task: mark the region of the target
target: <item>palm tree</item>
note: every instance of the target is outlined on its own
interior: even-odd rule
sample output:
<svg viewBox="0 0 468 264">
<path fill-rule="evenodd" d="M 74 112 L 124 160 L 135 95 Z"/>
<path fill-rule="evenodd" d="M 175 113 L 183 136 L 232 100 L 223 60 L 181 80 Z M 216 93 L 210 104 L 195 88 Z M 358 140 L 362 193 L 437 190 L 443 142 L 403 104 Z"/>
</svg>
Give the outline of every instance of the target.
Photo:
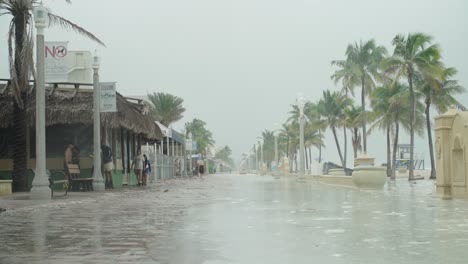
<svg viewBox="0 0 468 264">
<path fill-rule="evenodd" d="M 361 109 L 355 105 L 351 105 L 346 109 L 345 114 L 345 120 L 346 126 L 351 132 L 352 136 L 352 142 L 354 158 L 355 159 L 357 158 L 357 154 L 358 152 L 361 148 L 362 147 L 361 142 L 360 128 L 362 123 L 361 120 Z"/>
<path fill-rule="evenodd" d="M 401 75 L 405 76 L 409 85 L 410 99 L 410 143 L 409 180 L 414 180 L 414 168 L 413 164 L 414 158 L 414 142 L 415 122 L 416 118 L 415 114 L 416 102 L 416 97 L 414 87 L 414 81 L 415 75 L 419 74 L 423 76 L 432 76 L 432 78 L 440 78 L 442 71 L 442 65 L 440 61 L 440 55 L 439 46 L 436 44 L 431 44 L 433 38 L 423 33 L 409 33 L 406 37 L 402 35 L 398 35 L 393 39 L 394 51 L 393 55 L 388 61 L 388 68 L 396 74 L 397 78 Z"/>
<path fill-rule="evenodd" d="M 266 130 L 262 132 L 263 144 L 262 150 L 263 149 L 264 162 L 266 162 L 268 168 L 270 168 L 271 164 L 271 163 L 274 159 L 275 145 L 274 146 L 275 136 L 273 131 Z"/>
<path fill-rule="evenodd" d="M 320 99 L 318 107 L 321 114 L 325 119 L 328 126 L 332 131 L 341 163 L 344 168 L 346 167 L 346 162 L 343 157 L 337 135 L 336 128 L 343 126 L 343 122 L 344 118 L 343 113 L 343 109 L 346 108 L 348 103 L 346 99 L 341 93 L 337 92 L 330 92 L 329 90 L 325 90 L 323 93 L 322 99 Z"/>
<path fill-rule="evenodd" d="M 431 105 L 433 105 L 439 113 L 445 112 L 450 105 L 455 105 L 463 107 L 459 101 L 457 101 L 454 95 L 462 93 L 466 90 L 458 84 L 458 81 L 450 79 L 458 72 L 453 67 L 444 69 L 440 80 L 435 79 L 430 76 L 424 76 L 416 75 L 415 81 L 417 88 L 422 95 L 424 100 L 425 108 L 426 123 L 431 163 L 431 172 L 430 179 L 436 179 L 435 163 L 432 136 L 430 109 Z"/>
<path fill-rule="evenodd" d="M 344 88 L 352 90 L 351 86 L 356 85 L 361 85 L 361 104 L 363 148 L 365 154 L 367 151 L 366 122 L 366 97 L 375 85 L 375 79 L 377 75 L 379 65 L 387 52 L 383 46 L 377 46 L 374 39 L 364 42 L 360 41 L 360 43 L 349 44 L 346 51 L 346 61 L 333 61 L 331 65 L 336 65 L 340 67 L 343 72 L 332 76 L 336 80 L 342 80 L 344 84 Z"/>
<path fill-rule="evenodd" d="M 38 5 L 39 1 L 35 0 L 0 0 L 0 16 L 9 14 L 12 18 L 9 26 L 8 37 L 8 42 L 10 77 L 10 86 L 14 99 L 14 120 L 15 138 L 13 164 L 13 187 L 15 191 L 28 191 L 28 187 L 26 175 L 27 161 L 26 152 L 26 132 L 27 128 L 26 117 L 27 98 L 32 93 L 32 89 L 29 89 L 29 76 L 35 77 L 33 54 L 34 43 L 33 38 L 33 24 L 32 11 L 34 7 Z M 49 11 L 49 21 L 50 25 L 58 25 L 68 30 L 72 30 L 104 46 L 104 43 L 91 33 L 74 23 Z M 69 4 L 70 0 L 66 0 Z"/>
<path fill-rule="evenodd" d="M 192 132 L 192 137 L 195 142 L 197 143 L 197 151 L 205 155 L 208 154 L 208 147 L 213 146 L 215 142 L 213 138 L 212 132 L 207 129 L 206 126 L 206 122 L 196 118 L 194 118 L 193 121 L 185 123 L 185 129 L 187 134 Z"/>
<path fill-rule="evenodd" d="M 186 110 L 183 106 L 184 100 L 181 98 L 168 93 L 159 92 L 151 94 L 147 94 L 150 101 L 151 112 L 155 120 L 159 121 L 162 125 L 168 126 L 173 123 L 183 118 L 183 114 Z"/>
<path fill-rule="evenodd" d="M 373 130 L 378 129 L 385 130 L 387 135 L 387 174 L 391 179 L 395 179 L 396 161 L 396 152 L 398 146 L 400 127 L 402 127 L 409 132 L 410 126 L 409 112 L 411 107 L 409 103 L 409 87 L 398 82 L 388 81 L 383 86 L 376 88 L 372 94 L 371 101 L 372 108 L 374 110 L 371 115 L 373 122 L 369 129 L 368 133 L 371 133 Z M 417 116 L 415 128 L 418 134 L 422 135 L 423 131 L 422 104 L 417 104 Z M 391 147 L 391 135 L 393 131 L 393 150 Z"/>
</svg>

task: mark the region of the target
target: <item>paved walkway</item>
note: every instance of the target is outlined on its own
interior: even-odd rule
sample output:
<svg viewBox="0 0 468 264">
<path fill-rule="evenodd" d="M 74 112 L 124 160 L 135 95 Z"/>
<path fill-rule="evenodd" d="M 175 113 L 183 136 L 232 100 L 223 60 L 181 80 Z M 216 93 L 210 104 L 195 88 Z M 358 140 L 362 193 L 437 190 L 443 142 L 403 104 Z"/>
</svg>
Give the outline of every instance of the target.
<svg viewBox="0 0 468 264">
<path fill-rule="evenodd" d="M 275 179 L 269 176 L 235 175 L 217 175 L 207 177 L 203 180 L 176 180 L 158 186 L 141 189 L 128 189 L 85 197 L 80 194 L 42 204 L 31 201 L 0 214 L 0 263 L 227 263 L 443 263 L 465 263 L 468 258 L 468 201 L 460 200 L 444 201 L 435 196 L 435 188 L 432 181 L 420 181 L 414 184 L 403 179 L 387 186 L 381 191 L 360 191 L 355 189 L 312 183 L 297 182 L 288 178 Z"/>
</svg>

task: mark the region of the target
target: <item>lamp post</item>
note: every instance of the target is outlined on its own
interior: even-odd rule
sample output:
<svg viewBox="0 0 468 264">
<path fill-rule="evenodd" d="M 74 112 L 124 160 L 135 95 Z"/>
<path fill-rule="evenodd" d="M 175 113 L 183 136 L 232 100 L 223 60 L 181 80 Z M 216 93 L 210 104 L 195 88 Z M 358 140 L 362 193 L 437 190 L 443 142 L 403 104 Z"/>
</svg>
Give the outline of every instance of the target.
<svg viewBox="0 0 468 264">
<path fill-rule="evenodd" d="M 33 10 L 34 16 L 35 26 L 37 30 L 37 50 L 36 54 L 37 58 L 36 65 L 37 76 L 36 83 L 36 172 L 32 184 L 31 195 L 33 199 L 50 199 L 49 183 L 46 170 L 46 132 L 45 109 L 45 63 L 44 54 L 45 50 L 44 45 L 44 29 L 46 28 L 48 13 L 47 9 L 41 4 Z"/>
<path fill-rule="evenodd" d="M 263 138 L 259 137 L 256 137 L 259 139 L 258 144 L 260 148 L 260 173 L 262 176 L 263 172 L 263 165 L 264 161 L 263 154 Z"/>
<path fill-rule="evenodd" d="M 274 135 L 274 158 L 275 170 L 278 170 L 278 165 L 279 161 L 278 156 L 278 125 L 279 127 L 278 123 L 275 123 L 274 126 L 275 126 Z"/>
<path fill-rule="evenodd" d="M 305 100 L 302 94 L 298 94 L 296 100 L 297 105 L 299 109 L 299 115 L 300 135 L 300 147 L 299 151 L 300 157 L 300 161 L 299 178 L 303 178 L 305 174 L 305 160 L 304 153 L 305 155 L 304 138 L 304 125 L 305 121 L 304 112 Z"/>
<path fill-rule="evenodd" d="M 194 176 L 191 174 L 193 173 L 192 162 L 192 144 L 193 146 L 192 139 L 192 133 L 190 132 L 188 133 L 189 145 L 190 143 L 188 150 L 189 148 L 189 161 L 190 167 L 189 165 L 190 171 L 190 176 Z"/>
<path fill-rule="evenodd" d="M 100 191 L 104 190 L 104 184 L 102 175 L 101 170 L 101 152 L 100 131 L 101 127 L 100 122 L 100 99 L 101 95 L 99 79 L 100 57 L 99 58 L 96 53 L 93 58 L 93 62 L 92 66 L 93 70 L 93 96 L 94 100 L 93 105 L 93 112 L 94 124 L 93 128 L 94 154 L 94 160 L 93 183 L 93 189 L 96 191 Z"/>
</svg>

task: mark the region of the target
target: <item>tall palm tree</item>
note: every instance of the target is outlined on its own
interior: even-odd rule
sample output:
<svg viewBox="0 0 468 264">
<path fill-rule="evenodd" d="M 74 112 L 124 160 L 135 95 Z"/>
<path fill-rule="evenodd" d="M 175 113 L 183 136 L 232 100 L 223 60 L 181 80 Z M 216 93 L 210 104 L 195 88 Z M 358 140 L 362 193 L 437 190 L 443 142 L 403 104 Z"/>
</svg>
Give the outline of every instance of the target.
<svg viewBox="0 0 468 264">
<path fill-rule="evenodd" d="M 451 79 L 457 72 L 455 68 L 445 68 L 439 81 L 431 76 L 426 76 L 416 75 L 415 81 L 418 91 L 422 94 L 425 106 L 426 127 L 427 129 L 429 147 L 431 163 L 431 172 L 430 179 L 435 179 L 436 177 L 434 153 L 432 137 L 432 133 L 430 111 L 430 107 L 433 105 L 439 113 L 445 112 L 449 106 L 454 105 L 463 107 L 459 101 L 453 96 L 465 92 L 464 87 L 460 86 L 457 81 Z"/>
<path fill-rule="evenodd" d="M 194 117 L 193 121 L 185 123 L 185 129 L 187 134 L 192 132 L 192 136 L 193 140 L 197 143 L 197 151 L 202 154 L 205 155 L 209 153 L 208 148 L 214 145 L 215 141 L 213 140 L 213 136 L 211 131 L 209 131 L 206 127 L 207 123 Z"/>
<path fill-rule="evenodd" d="M 346 99 L 341 93 L 337 92 L 330 92 L 329 90 L 325 90 L 322 97 L 319 102 L 319 110 L 322 116 L 325 118 L 327 125 L 332 131 L 341 163 L 344 168 L 346 167 L 346 162 L 344 159 L 338 139 L 336 129 L 342 126 L 344 118 L 343 115 L 343 110 L 347 105 Z"/>
<path fill-rule="evenodd" d="M 168 93 L 159 92 L 151 94 L 147 94 L 150 102 L 151 112 L 155 120 L 159 121 L 162 125 L 168 126 L 173 123 L 183 118 L 183 114 L 186 110 L 183 106 L 184 99 Z"/>
<path fill-rule="evenodd" d="M 443 67 L 440 61 L 440 55 L 439 46 L 436 44 L 432 44 L 432 37 L 423 33 L 410 33 L 406 36 L 400 35 L 395 36 L 392 42 L 394 49 L 393 55 L 388 61 L 388 66 L 391 71 L 395 72 L 397 77 L 401 75 L 405 76 L 409 85 L 410 99 L 410 149 L 409 180 L 414 180 L 414 168 L 413 164 L 414 160 L 414 142 L 415 122 L 416 118 L 415 114 L 416 102 L 416 98 L 414 86 L 414 79 L 416 74 L 420 74 L 424 76 L 431 76 L 434 78 L 440 78 Z"/>
<path fill-rule="evenodd" d="M 27 161 L 26 152 L 26 132 L 27 128 L 26 117 L 26 108 L 28 104 L 27 98 L 34 91 L 29 86 L 29 76 L 35 77 L 33 54 L 34 43 L 33 38 L 33 24 L 32 11 L 34 7 L 38 5 L 40 1 L 36 0 L 0 0 L 0 16 L 4 15 L 8 15 L 12 17 L 9 27 L 8 36 L 8 55 L 11 80 L 9 86 L 14 97 L 14 126 L 15 132 L 13 166 L 13 187 L 15 191 L 28 191 L 28 187 L 26 175 Z M 50 26 L 57 25 L 68 30 L 74 31 L 104 46 L 104 43 L 91 33 L 74 23 L 66 19 L 51 12 L 48 13 Z M 70 4 L 70 0 L 65 1 Z"/>
<path fill-rule="evenodd" d="M 402 127 L 409 132 L 410 126 L 410 119 L 409 114 L 411 106 L 409 103 L 409 87 L 398 82 L 390 82 L 385 83 L 384 85 L 375 89 L 371 98 L 371 104 L 374 111 L 371 114 L 373 122 L 369 129 L 368 133 L 371 133 L 373 130 L 378 129 L 385 130 L 387 135 L 387 173 L 391 179 L 395 179 L 396 161 L 396 156 L 399 138 L 400 127 Z M 423 135 L 423 106 L 419 103 L 416 108 L 417 110 L 415 126 L 416 131 L 419 135 Z M 393 133 L 393 149 L 390 144 L 392 131 Z"/>
<path fill-rule="evenodd" d="M 346 61 L 333 61 L 332 64 L 340 67 L 347 73 L 336 76 L 335 79 L 342 79 L 346 80 L 347 85 L 360 85 L 361 87 L 361 104 L 363 148 L 364 153 L 367 153 L 366 120 L 366 97 L 375 85 L 375 80 L 377 76 L 379 65 L 387 52 L 383 46 L 376 45 L 375 40 L 372 39 L 365 42 L 361 41 L 359 43 L 349 44 L 346 50 Z M 346 78 L 343 76 L 349 76 Z"/>
</svg>

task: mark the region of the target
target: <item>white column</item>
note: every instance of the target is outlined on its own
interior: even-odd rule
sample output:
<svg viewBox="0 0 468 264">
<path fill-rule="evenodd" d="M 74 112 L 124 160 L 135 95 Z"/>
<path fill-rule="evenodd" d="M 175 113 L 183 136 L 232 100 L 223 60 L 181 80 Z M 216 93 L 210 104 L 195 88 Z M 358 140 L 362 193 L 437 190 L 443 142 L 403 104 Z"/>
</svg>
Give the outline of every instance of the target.
<svg viewBox="0 0 468 264">
<path fill-rule="evenodd" d="M 100 122 L 100 96 L 99 69 L 99 57 L 94 56 L 93 71 L 93 97 L 94 99 L 93 108 L 94 126 L 93 124 L 94 156 L 94 160 L 93 183 L 93 189 L 96 191 L 100 191 L 104 190 L 104 183 L 101 171 L 101 160 L 100 137 L 100 131 L 101 127 Z"/>
<path fill-rule="evenodd" d="M 299 151 L 300 157 L 300 162 L 299 175 L 300 177 L 304 177 L 305 173 L 305 158 L 304 135 L 304 117 L 301 108 L 301 114 L 299 119 L 300 127 L 300 147 Z"/>
<path fill-rule="evenodd" d="M 45 48 L 44 45 L 44 31 L 45 25 L 36 22 L 37 34 L 37 50 L 36 54 L 37 58 L 36 65 L 37 74 L 36 87 L 36 172 L 32 183 L 31 196 L 34 199 L 50 199 L 51 197 L 48 178 L 46 170 L 46 132 L 45 109 L 45 88 L 44 55 Z"/>
</svg>

